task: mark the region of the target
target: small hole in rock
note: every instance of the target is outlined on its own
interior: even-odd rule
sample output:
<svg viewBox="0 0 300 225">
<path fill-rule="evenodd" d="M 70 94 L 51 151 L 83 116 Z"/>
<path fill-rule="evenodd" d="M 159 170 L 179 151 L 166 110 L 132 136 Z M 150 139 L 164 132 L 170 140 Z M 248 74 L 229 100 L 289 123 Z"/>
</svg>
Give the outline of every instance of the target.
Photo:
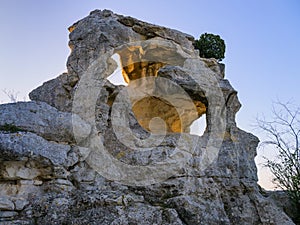
<svg viewBox="0 0 300 225">
<path fill-rule="evenodd" d="M 190 127 L 190 134 L 196 135 L 200 136 L 203 135 L 206 129 L 206 114 L 203 114 L 201 117 L 194 121 Z"/>
<path fill-rule="evenodd" d="M 116 62 L 118 66 L 116 70 L 108 77 L 107 76 L 107 80 L 109 80 L 112 84 L 117 85 L 122 85 L 127 86 L 128 84 L 126 83 L 122 74 L 122 70 L 120 58 L 119 54 L 115 53 L 111 58 L 113 58 Z"/>
</svg>

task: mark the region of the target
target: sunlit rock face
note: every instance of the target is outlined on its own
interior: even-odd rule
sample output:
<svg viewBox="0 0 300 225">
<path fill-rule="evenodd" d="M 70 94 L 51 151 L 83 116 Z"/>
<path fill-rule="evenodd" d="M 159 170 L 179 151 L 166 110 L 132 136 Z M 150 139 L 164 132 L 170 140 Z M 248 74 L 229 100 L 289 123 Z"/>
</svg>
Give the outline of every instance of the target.
<svg viewBox="0 0 300 225">
<path fill-rule="evenodd" d="M 167 128 L 167 132 L 189 132 L 189 126 L 197 119 L 206 112 L 206 107 L 203 103 L 199 101 L 195 101 L 195 104 L 197 104 L 197 114 L 194 109 L 190 107 L 190 101 L 185 106 L 185 102 L 183 101 L 180 102 L 180 106 L 184 111 L 182 115 L 179 115 L 175 107 L 171 104 L 163 99 L 152 97 L 148 97 L 134 103 L 134 104 L 132 109 L 137 120 L 142 127 L 150 132 L 149 125 L 152 118 L 158 117 L 164 120 L 166 124 Z"/>
<path fill-rule="evenodd" d="M 178 65 L 183 58 L 183 57 L 180 53 L 174 54 L 174 50 L 170 51 L 169 46 L 161 46 L 153 44 L 141 46 L 131 46 L 123 48 L 119 51 L 115 51 L 120 55 L 120 58 L 124 80 L 130 85 L 134 85 L 141 89 L 146 90 L 152 89 L 151 93 L 148 93 L 151 97 L 145 97 L 141 99 L 136 99 L 132 98 L 132 109 L 140 125 L 149 132 L 149 124 L 152 118 L 157 117 L 161 118 L 166 125 L 167 132 L 189 132 L 189 127 L 192 123 L 206 112 L 207 100 L 205 101 L 206 105 L 198 99 L 192 99 L 194 106 L 191 107 L 190 100 L 180 99 L 176 90 L 172 90 L 172 85 L 169 85 L 167 82 L 159 84 L 147 81 L 143 82 L 142 78 L 151 77 L 163 77 L 172 80 L 174 80 L 180 75 L 185 83 L 179 84 L 182 86 L 188 86 L 191 81 L 187 78 L 190 76 L 179 69 L 181 68 L 172 67 L 168 66 L 168 62 Z M 162 98 L 153 96 L 155 92 L 159 93 L 164 92 L 174 96 L 172 102 L 176 102 L 177 106 L 176 107 L 171 103 Z M 181 108 L 183 112 L 177 112 L 177 108 Z M 200 96 L 200 92 L 196 95 Z M 134 84 L 131 83 L 135 80 Z"/>
<path fill-rule="evenodd" d="M 172 87 L 168 83 L 160 84 L 149 82 L 150 81 L 145 82 L 140 78 L 153 77 L 164 77 L 171 80 L 176 79 L 177 73 L 181 74 L 186 82 L 192 82 L 187 79 L 189 76 L 178 68 L 171 68 L 167 66 L 171 61 L 173 65 L 180 65 L 184 56 L 179 52 L 170 49 L 174 46 L 163 46 L 153 43 L 148 45 L 136 43 L 135 45 L 125 46 L 115 52 L 119 54 L 122 68 L 122 74 L 126 82 L 130 85 L 134 85 L 138 86 L 138 88 L 146 90 L 152 89 L 151 93 L 148 93 L 151 97 L 145 97 L 141 99 L 136 99 L 132 98 L 132 110 L 140 125 L 149 132 L 149 122 L 155 117 L 161 118 L 164 122 L 166 126 L 167 132 L 189 132 L 189 126 L 197 119 L 206 112 L 207 105 L 197 99 L 193 99 L 194 106 L 191 108 L 190 101 L 185 102 L 185 99 L 179 100 L 177 91 L 172 91 Z M 172 95 L 177 104 L 177 107 L 162 98 L 154 97 L 155 92 L 167 92 Z M 176 108 L 181 108 L 183 112 L 178 112 Z M 188 86 L 190 84 L 188 83 L 180 85 Z M 192 108 L 196 107 L 196 111 Z M 131 84 L 133 80 L 135 83 Z"/>
<path fill-rule="evenodd" d="M 234 119 L 241 106 L 235 90 L 225 78 L 224 65 L 213 59 L 202 59 L 193 46 L 194 37 L 179 31 L 151 24 L 129 17 L 116 14 L 108 10 L 96 10 L 69 28 L 71 53 L 67 61 L 67 72 L 33 90 L 30 94 L 31 101 L 0 105 L 0 224 L 139 224 L 151 225 L 156 224 L 229 224 L 293 224 L 284 212 L 262 194 L 257 182 L 257 172 L 254 159 L 258 142 L 257 137 L 238 128 Z M 206 114 L 206 130 L 202 136 L 188 134 L 192 122 Z M 121 75 L 128 85 L 114 85 L 106 79 L 119 67 Z M 120 63 L 112 59 L 113 54 L 119 55 Z"/>
</svg>

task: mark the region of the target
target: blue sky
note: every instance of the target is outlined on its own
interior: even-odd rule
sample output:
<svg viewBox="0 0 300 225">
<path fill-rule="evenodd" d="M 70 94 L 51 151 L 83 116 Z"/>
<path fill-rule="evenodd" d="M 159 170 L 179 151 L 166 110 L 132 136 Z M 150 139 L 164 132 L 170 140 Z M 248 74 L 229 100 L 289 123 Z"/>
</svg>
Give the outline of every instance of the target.
<svg viewBox="0 0 300 225">
<path fill-rule="evenodd" d="M 300 2 L 296 0 L 230 0 L 224 1 L 216 0 L 168 1 L 156 0 L 148 1 L 138 0 L 123 1 L 111 0 L 107 1 L 59 0 L 46 1 L 30 0 L 0 0 L 0 25 L 1 29 L 0 42 L 0 104 L 8 100 L 2 90 L 19 92 L 19 99 L 23 100 L 31 90 L 48 80 L 57 76 L 66 70 L 65 64 L 70 51 L 68 47 L 68 34 L 67 27 L 87 15 L 94 9 L 110 9 L 117 13 L 134 17 L 152 23 L 180 30 L 190 34 L 197 38 L 204 32 L 219 34 L 226 41 L 226 53 L 224 61 L 226 65 L 226 76 L 238 92 L 239 99 L 243 105 L 237 116 L 238 125 L 243 129 L 253 132 L 263 139 L 262 135 L 254 132 L 252 126 L 257 115 L 264 114 L 267 118 L 270 114 L 272 102 L 278 99 L 282 101 L 292 100 L 295 104 L 300 105 L 299 93 L 300 75 L 299 69 L 300 63 Z"/>
</svg>

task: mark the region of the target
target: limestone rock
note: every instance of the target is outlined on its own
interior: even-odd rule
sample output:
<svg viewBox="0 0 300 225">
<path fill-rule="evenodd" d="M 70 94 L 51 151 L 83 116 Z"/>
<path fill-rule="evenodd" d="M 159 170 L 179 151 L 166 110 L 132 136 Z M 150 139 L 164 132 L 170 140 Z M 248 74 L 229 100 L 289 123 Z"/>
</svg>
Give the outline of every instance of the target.
<svg viewBox="0 0 300 225">
<path fill-rule="evenodd" d="M 1 155 L 0 159 L 4 160 L 19 159 L 26 157 L 40 156 L 50 160 L 53 164 L 58 165 L 62 165 L 66 163 L 67 153 L 71 147 L 68 145 L 59 144 L 54 142 L 49 142 L 35 134 L 31 133 L 17 132 L 19 133 L 0 133 L 0 147 Z M 32 173 L 34 171 L 29 171 L 25 167 L 21 173 L 19 169 L 23 167 L 22 165 L 10 165 L 13 166 L 9 171 L 14 171 L 15 169 L 18 171 L 19 175 L 14 172 L 9 173 L 9 176 L 14 176 L 13 173 L 17 176 L 28 176 L 32 178 L 33 174 L 29 175 L 28 173 Z"/>
<path fill-rule="evenodd" d="M 221 63 L 219 63 L 216 59 L 212 58 L 208 59 L 206 58 L 202 58 L 203 62 L 205 62 L 206 65 L 212 70 L 218 74 L 221 75 L 222 78 L 224 78 L 225 74 L 225 64 Z"/>
<path fill-rule="evenodd" d="M 18 213 L 14 211 L 0 211 L 0 218 L 2 218 L 6 219 L 10 218 L 10 219 L 16 216 L 17 214 L 18 216 Z"/>
<path fill-rule="evenodd" d="M 18 211 L 20 211 L 24 209 L 29 203 L 29 201 L 23 198 L 19 198 L 14 201 L 15 205 L 15 209 Z"/>
<path fill-rule="evenodd" d="M 193 46 L 194 37 L 175 30 L 147 23 L 133 18 L 115 14 L 108 10 L 94 10 L 90 15 L 69 27 L 71 52 L 67 64 L 68 72 L 45 83 L 30 93 L 30 98 L 35 101 L 0 105 L 0 223 L 9 224 L 195 224 L 267 224 L 284 225 L 293 224 L 290 218 L 267 196 L 262 192 L 257 183 L 257 170 L 254 160 L 259 139 L 253 135 L 239 129 L 234 118 L 241 106 L 236 91 L 224 77 L 224 66 L 213 59 L 202 59 Z M 204 113 L 206 117 L 206 128 L 203 136 L 189 135 L 190 125 Z M 118 68 L 128 86 L 111 84 L 107 78 Z M 119 59 L 111 58 L 115 53 Z"/>
<path fill-rule="evenodd" d="M 192 45 L 194 38 L 187 34 L 174 30 L 144 22 L 136 19 L 115 14 L 107 10 L 95 10 L 87 17 L 69 27 L 70 37 L 69 46 L 72 50 L 67 62 L 68 73 L 65 73 L 54 79 L 45 83 L 40 87 L 36 89 L 29 94 L 31 100 L 42 101 L 62 111 L 71 111 L 72 97 L 73 90 L 78 80 L 86 70 L 90 64 L 102 54 L 127 43 L 158 37 L 165 39 L 172 40 L 177 43 L 188 49 L 194 49 Z M 129 65 L 125 52 L 123 55 L 124 65 Z M 157 66 L 152 67 L 159 68 Z M 148 64 L 152 65 L 150 62 Z"/>
<path fill-rule="evenodd" d="M 0 210 L 14 210 L 15 206 L 14 208 L 14 203 L 11 201 L 6 197 L 0 197 Z"/>
<path fill-rule="evenodd" d="M 48 140 L 59 142 L 71 143 L 75 142 L 73 135 L 73 118 L 71 113 L 66 113 L 58 111 L 57 109 L 43 102 L 21 102 L 17 103 L 13 103 L 1 105 L 0 112 L 1 116 L 0 121 L 0 126 L 4 126 L 5 124 L 12 125 L 17 127 L 21 130 L 32 132 Z M 78 119 L 77 122 L 83 122 L 77 126 L 79 127 L 89 129 L 91 129 L 82 120 Z"/>
<path fill-rule="evenodd" d="M 265 191 L 264 190 L 263 195 L 268 197 L 267 198 L 275 202 L 276 205 L 281 209 L 290 217 L 295 221 L 298 221 L 299 223 L 299 208 L 295 207 L 295 206 L 289 199 L 288 193 L 285 191 Z M 297 222 L 296 223 L 297 225 Z"/>
<path fill-rule="evenodd" d="M 50 80 L 46 82 L 41 86 L 37 88 L 31 92 L 29 94 L 30 99 L 34 101 L 41 101 L 46 102 L 50 105 L 54 106 L 59 109 L 67 109 L 64 111 L 71 111 L 72 101 L 72 92 L 73 88 L 77 82 L 78 81 L 78 77 L 70 75 L 66 73 L 64 73 L 54 79 Z"/>
</svg>

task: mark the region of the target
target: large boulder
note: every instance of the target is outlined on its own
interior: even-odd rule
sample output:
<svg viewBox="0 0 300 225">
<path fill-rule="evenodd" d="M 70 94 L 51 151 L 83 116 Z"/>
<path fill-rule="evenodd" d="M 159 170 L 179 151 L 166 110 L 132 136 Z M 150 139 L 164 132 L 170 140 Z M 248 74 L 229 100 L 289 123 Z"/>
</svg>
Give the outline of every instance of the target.
<svg viewBox="0 0 300 225">
<path fill-rule="evenodd" d="M 0 128 L 1 126 L 3 131 L 5 127 L 14 126 L 21 130 L 29 131 L 38 135 L 48 140 L 59 142 L 74 143 L 75 139 L 73 133 L 73 117 L 71 113 L 58 111 L 57 109 L 43 102 L 33 102 L 24 102 L 5 104 L 1 105 L 0 110 Z M 77 125 L 84 129 L 90 129 L 89 125 L 79 118 L 75 120 L 80 124 Z"/>
</svg>

